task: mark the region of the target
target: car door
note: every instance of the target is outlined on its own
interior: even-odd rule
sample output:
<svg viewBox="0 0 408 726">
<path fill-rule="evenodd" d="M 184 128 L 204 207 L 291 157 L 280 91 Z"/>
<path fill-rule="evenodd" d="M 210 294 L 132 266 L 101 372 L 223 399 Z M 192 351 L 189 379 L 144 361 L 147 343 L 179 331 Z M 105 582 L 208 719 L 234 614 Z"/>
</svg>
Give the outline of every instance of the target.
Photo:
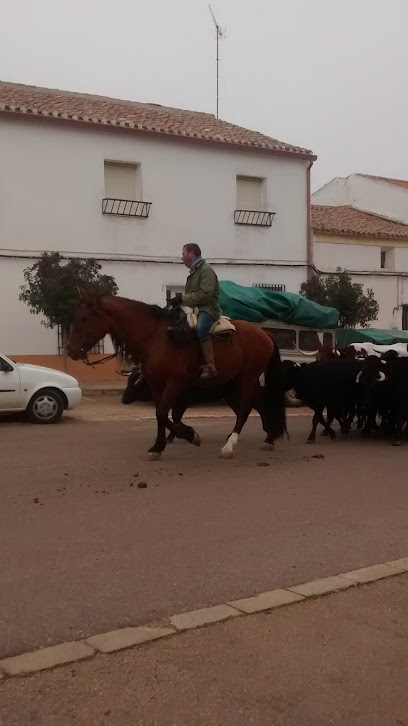
<svg viewBox="0 0 408 726">
<path fill-rule="evenodd" d="M 20 378 L 17 366 L 13 364 L 6 359 L 0 356 L 0 411 L 17 409 L 20 396 Z"/>
</svg>

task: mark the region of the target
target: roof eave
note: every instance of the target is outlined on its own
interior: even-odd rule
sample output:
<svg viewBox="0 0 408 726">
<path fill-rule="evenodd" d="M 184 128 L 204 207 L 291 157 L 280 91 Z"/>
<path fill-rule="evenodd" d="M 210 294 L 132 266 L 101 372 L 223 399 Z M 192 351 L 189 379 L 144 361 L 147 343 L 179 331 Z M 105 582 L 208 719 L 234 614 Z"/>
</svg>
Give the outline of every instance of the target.
<svg viewBox="0 0 408 726">
<path fill-rule="evenodd" d="M 124 122 L 116 123 L 71 118 L 60 116 L 45 115 L 40 113 L 25 112 L 14 110 L 0 109 L 0 117 L 31 122 L 48 123 L 75 127 L 83 129 L 128 133 L 140 136 L 177 142 L 184 142 L 214 147 L 221 147 L 236 151 L 246 151 L 261 154 L 313 161 L 318 157 L 310 152 L 290 151 L 279 149 L 273 149 L 266 147 L 249 144 L 242 144 L 220 140 L 204 138 L 200 136 L 187 135 L 141 129 Z"/>
<path fill-rule="evenodd" d="M 329 234 L 338 237 L 356 238 L 365 239 L 370 239 L 404 241 L 408 241 L 408 232 L 406 237 L 393 235 L 387 235 L 386 233 L 374 234 L 370 234 L 358 232 L 350 230 L 346 231 L 340 231 L 338 230 L 317 228 L 313 227 L 313 233 L 316 235 L 327 235 Z"/>
</svg>

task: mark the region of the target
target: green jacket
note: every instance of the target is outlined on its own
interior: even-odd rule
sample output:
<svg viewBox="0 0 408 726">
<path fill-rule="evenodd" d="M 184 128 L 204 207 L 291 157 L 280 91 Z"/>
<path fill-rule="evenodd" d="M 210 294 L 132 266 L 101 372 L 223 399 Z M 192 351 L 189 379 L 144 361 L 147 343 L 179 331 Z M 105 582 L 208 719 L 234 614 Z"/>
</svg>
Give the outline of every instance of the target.
<svg viewBox="0 0 408 726">
<path fill-rule="evenodd" d="M 200 312 L 204 311 L 210 314 L 216 320 L 221 316 L 221 309 L 219 305 L 219 288 L 217 275 L 212 268 L 204 259 L 200 259 L 192 268 L 186 282 L 185 292 L 182 299 L 183 306 L 194 308 L 199 308 Z"/>
</svg>

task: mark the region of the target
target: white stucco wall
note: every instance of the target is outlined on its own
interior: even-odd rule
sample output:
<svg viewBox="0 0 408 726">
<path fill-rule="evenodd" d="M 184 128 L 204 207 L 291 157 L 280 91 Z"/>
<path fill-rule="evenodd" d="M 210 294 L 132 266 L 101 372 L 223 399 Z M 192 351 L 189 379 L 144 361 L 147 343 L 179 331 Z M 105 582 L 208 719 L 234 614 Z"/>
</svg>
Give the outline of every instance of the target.
<svg viewBox="0 0 408 726">
<path fill-rule="evenodd" d="M 0 277 L 1 282 L 0 293 L 0 350 L 7 354 L 17 355 L 38 354 L 57 354 L 57 331 L 46 329 L 41 324 L 41 316 L 30 314 L 26 305 L 18 300 L 19 287 L 23 282 L 23 270 L 32 264 L 34 260 L 10 259 L 2 259 Z M 178 263 L 102 262 L 102 272 L 114 276 L 122 296 L 141 300 L 153 304 L 165 305 L 166 300 L 166 287 L 183 287 L 188 271 L 184 265 Z M 255 283 L 286 284 L 288 292 L 298 292 L 301 284 L 305 278 L 302 267 L 291 270 L 280 266 L 274 267 L 259 265 L 235 265 L 215 264 L 214 267 L 220 280 L 233 280 L 239 284 L 250 285 Z M 105 343 L 105 352 L 112 351 L 108 339 Z"/>
<path fill-rule="evenodd" d="M 408 189 L 381 180 L 371 179 L 358 174 L 353 174 L 346 178 L 337 177 L 312 194 L 312 204 L 332 205 L 336 206 L 349 205 L 354 208 L 384 217 L 401 223 L 408 224 Z"/>
<path fill-rule="evenodd" d="M 166 285 L 182 284 L 186 276 L 185 267 L 170 263 L 179 259 L 182 244 L 191 240 L 201 245 L 204 255 L 215 264 L 219 277 L 250 285 L 254 282 L 286 284 L 287 290 L 297 292 L 305 276 L 307 221 L 306 194 L 306 161 L 212 148 L 192 144 L 146 139 L 135 135 L 0 119 L 0 312 L 1 350 L 14 354 L 56 353 L 56 331 L 46 331 L 18 299 L 19 287 L 23 282 L 22 271 L 44 250 L 57 250 L 69 256 L 83 255 L 105 260 L 102 270 L 115 277 L 122 295 L 157 303 L 164 303 Z M 153 202 L 149 219 L 109 217 L 101 213 L 101 201 L 104 196 L 104 159 L 142 164 L 143 200 Z M 277 212 L 271 228 L 258 228 L 235 225 L 233 216 L 236 205 L 236 175 L 266 178 L 267 210 Z M 13 260 L 9 255 L 35 258 Z"/>
<path fill-rule="evenodd" d="M 281 259 L 306 261 L 306 162 L 243 152 L 238 152 L 190 144 L 147 139 L 134 135 L 14 121 L 1 121 L 0 149 L 1 155 L 0 183 L 1 227 L 1 248 L 33 250 L 58 249 L 71 253 L 79 252 L 125 255 L 145 255 L 157 258 L 179 257 L 181 243 L 187 240 L 199 242 L 210 258 Z M 149 220 L 111 217 L 101 214 L 101 201 L 104 196 L 104 159 L 142 163 L 143 200 L 153 202 Z M 267 178 L 267 209 L 276 213 L 272 228 L 251 228 L 234 225 L 233 215 L 236 204 L 236 178 L 237 174 Z"/>
<path fill-rule="evenodd" d="M 377 245 L 370 245 L 366 244 L 362 245 L 341 243 L 328 243 L 315 240 L 313 249 L 314 251 L 314 264 L 317 269 L 329 272 L 335 272 L 338 267 L 358 271 L 363 271 L 380 270 L 381 260 L 381 248 Z"/>
<path fill-rule="evenodd" d="M 311 198 L 312 204 L 318 204 L 334 206 L 339 206 L 350 205 L 351 203 L 349 196 L 350 187 L 347 183 L 349 178 L 336 177 L 312 193 Z"/>
<path fill-rule="evenodd" d="M 380 270 L 380 245 L 333 243 L 314 240 L 314 264 L 319 271 L 328 273 L 335 272 L 338 267 L 345 269 L 351 273 L 353 282 L 362 283 L 364 288 L 372 288 L 380 309 L 378 319 L 369 324 L 373 327 L 388 329 L 393 328 L 400 329 L 402 324 L 402 305 L 408 304 L 408 249 L 395 247 L 394 251 L 395 255 L 395 271 L 387 272 Z M 365 272 L 370 274 L 357 274 Z"/>
</svg>

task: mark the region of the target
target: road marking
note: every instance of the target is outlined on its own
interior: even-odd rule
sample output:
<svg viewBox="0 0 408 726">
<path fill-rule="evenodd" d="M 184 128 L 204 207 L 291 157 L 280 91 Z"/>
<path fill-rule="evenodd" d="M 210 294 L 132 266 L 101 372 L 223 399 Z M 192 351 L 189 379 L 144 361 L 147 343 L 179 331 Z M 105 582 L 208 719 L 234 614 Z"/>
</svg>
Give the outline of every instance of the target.
<svg viewBox="0 0 408 726">
<path fill-rule="evenodd" d="M 365 584 L 408 573 L 408 556 L 399 559 L 304 583 L 263 593 L 259 593 L 254 596 L 188 612 L 180 613 L 164 619 L 160 624 L 118 629 L 102 634 L 96 634 L 80 641 L 69 642 L 0 660 L 0 679 L 3 685 L 11 677 L 22 676 L 50 669 L 70 663 L 92 658 L 101 653 L 109 653 L 128 648 L 137 647 L 194 629 L 211 626 L 231 618 L 247 616 L 262 612 L 269 612 L 314 598 L 325 596 L 345 589 L 359 587 Z"/>
</svg>

